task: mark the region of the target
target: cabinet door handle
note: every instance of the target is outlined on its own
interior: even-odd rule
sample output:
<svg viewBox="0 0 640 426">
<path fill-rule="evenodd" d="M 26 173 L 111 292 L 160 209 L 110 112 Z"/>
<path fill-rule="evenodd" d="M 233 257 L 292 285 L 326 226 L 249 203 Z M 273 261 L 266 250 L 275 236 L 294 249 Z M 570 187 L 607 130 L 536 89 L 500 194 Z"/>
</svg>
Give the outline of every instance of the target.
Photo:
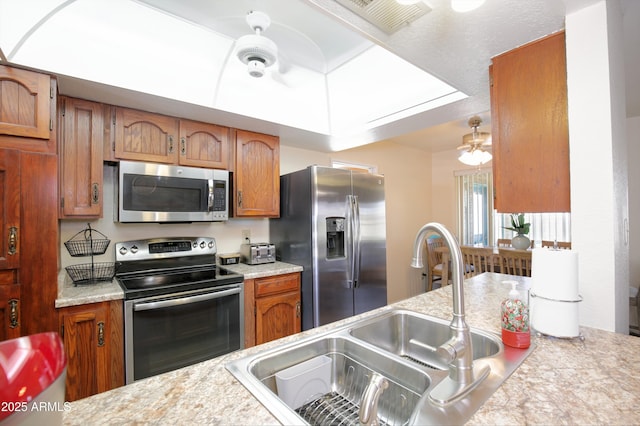
<svg viewBox="0 0 640 426">
<path fill-rule="evenodd" d="M 8 254 L 10 255 L 14 255 L 17 253 L 18 235 L 18 228 L 14 226 L 13 226 L 9 228 L 8 249 Z"/>
<path fill-rule="evenodd" d="M 299 300 L 296 304 L 296 317 L 299 318 L 300 318 L 301 314 L 301 305 Z"/>
<path fill-rule="evenodd" d="M 92 204 L 98 204 L 99 202 L 99 195 L 100 197 L 99 191 L 99 187 L 98 183 L 93 183 L 92 186 Z"/>
<path fill-rule="evenodd" d="M 180 143 L 181 145 L 180 149 L 181 151 L 181 155 L 186 155 L 186 141 L 184 137 L 180 139 Z"/>
<path fill-rule="evenodd" d="M 238 207 L 241 208 L 242 208 L 242 191 L 238 191 Z"/>
<path fill-rule="evenodd" d="M 18 327 L 19 323 L 18 310 L 18 299 L 10 299 L 8 302 L 10 309 L 10 316 L 9 314 L 10 321 L 10 325 L 9 323 L 10 328 L 14 329 L 14 328 Z"/>
<path fill-rule="evenodd" d="M 105 326 L 104 322 L 100 321 L 102 322 L 98 322 L 97 327 L 98 325 L 98 347 L 100 347 L 104 346 L 105 342 L 104 337 L 104 326 Z"/>
<path fill-rule="evenodd" d="M 168 135 L 167 137 L 168 143 L 168 152 L 169 154 L 173 153 L 174 150 L 173 137 L 172 135 Z"/>
</svg>

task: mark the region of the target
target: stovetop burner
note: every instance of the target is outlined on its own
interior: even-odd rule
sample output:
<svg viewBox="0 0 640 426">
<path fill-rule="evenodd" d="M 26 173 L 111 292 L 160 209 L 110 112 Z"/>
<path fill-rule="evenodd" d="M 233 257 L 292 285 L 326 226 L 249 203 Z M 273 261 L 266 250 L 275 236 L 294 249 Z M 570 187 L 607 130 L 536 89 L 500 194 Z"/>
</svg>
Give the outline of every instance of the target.
<svg viewBox="0 0 640 426">
<path fill-rule="evenodd" d="M 241 283 L 244 279 L 243 275 L 237 274 L 218 268 L 215 264 L 216 245 L 213 238 L 175 238 L 169 238 L 129 241 L 116 244 L 116 261 L 120 262 L 116 275 L 116 279 L 125 292 L 125 299 L 133 299 L 152 296 L 171 294 L 220 286 Z"/>
</svg>

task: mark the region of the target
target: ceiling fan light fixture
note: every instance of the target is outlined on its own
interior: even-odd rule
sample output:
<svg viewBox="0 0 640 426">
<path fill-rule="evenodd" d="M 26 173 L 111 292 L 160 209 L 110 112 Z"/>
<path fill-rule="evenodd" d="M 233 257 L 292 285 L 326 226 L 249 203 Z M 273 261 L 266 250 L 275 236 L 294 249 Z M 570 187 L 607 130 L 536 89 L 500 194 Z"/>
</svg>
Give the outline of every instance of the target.
<svg viewBox="0 0 640 426">
<path fill-rule="evenodd" d="M 481 149 L 476 149 L 472 151 L 465 151 L 458 157 L 459 161 L 467 165 L 472 166 L 478 166 L 484 164 L 492 160 L 492 155 L 488 152 Z"/>
<path fill-rule="evenodd" d="M 265 69 L 276 62 L 278 53 L 277 45 L 270 39 L 261 35 L 261 32 L 268 28 L 271 22 L 269 17 L 265 13 L 254 11 L 248 13 L 246 20 L 249 25 L 256 33 L 242 36 L 236 42 L 236 54 L 239 60 L 247 65 L 249 74 L 253 77 L 261 77 L 265 74 Z"/>
<path fill-rule="evenodd" d="M 472 129 L 472 133 L 466 134 L 463 137 L 463 144 L 457 148 L 458 150 L 462 150 L 462 152 L 458 159 L 463 163 L 472 166 L 478 166 L 492 160 L 492 154 L 483 148 L 491 145 L 491 134 L 487 132 L 479 132 L 478 128 L 482 122 L 481 118 L 478 116 L 473 116 L 468 120 L 468 124 Z"/>
<path fill-rule="evenodd" d="M 486 0 L 451 0 L 451 6 L 454 11 L 461 13 L 467 12 L 475 9 L 481 6 Z"/>
</svg>

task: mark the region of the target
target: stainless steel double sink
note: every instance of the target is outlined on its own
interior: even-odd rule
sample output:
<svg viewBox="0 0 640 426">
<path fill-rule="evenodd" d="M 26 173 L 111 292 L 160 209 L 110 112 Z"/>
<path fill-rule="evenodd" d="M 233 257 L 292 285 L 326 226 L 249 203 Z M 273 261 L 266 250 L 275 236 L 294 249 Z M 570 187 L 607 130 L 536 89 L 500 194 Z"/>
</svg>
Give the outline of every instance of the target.
<svg viewBox="0 0 640 426">
<path fill-rule="evenodd" d="M 533 344 L 527 349 L 516 349 L 503 345 L 497 334 L 471 328 L 474 368 L 490 367 L 490 374 L 468 393 L 447 404 L 434 404 L 428 397 L 430 391 L 448 376 L 448 368 L 436 354 L 436 349 L 450 338 L 449 321 L 407 310 L 391 309 L 333 330 L 279 346 L 230 362 L 226 367 L 282 424 L 360 424 L 359 410 L 364 395 L 373 380 L 383 378 L 386 387 L 376 396 L 375 413 L 380 424 L 460 424 L 466 422 L 533 350 Z M 290 407 L 278 397 L 277 373 L 322 355 L 330 358 L 331 366 L 327 393 L 316 395 L 299 407 Z"/>
</svg>

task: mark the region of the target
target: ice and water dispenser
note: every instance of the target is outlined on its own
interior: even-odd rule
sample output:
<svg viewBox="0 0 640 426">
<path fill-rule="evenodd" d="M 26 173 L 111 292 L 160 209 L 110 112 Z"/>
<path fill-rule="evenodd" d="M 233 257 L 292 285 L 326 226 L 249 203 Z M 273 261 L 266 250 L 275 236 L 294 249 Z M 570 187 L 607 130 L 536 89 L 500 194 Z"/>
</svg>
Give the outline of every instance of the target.
<svg viewBox="0 0 640 426">
<path fill-rule="evenodd" d="M 345 217 L 327 217 L 326 220 L 327 259 L 342 258 L 345 256 Z"/>
</svg>

